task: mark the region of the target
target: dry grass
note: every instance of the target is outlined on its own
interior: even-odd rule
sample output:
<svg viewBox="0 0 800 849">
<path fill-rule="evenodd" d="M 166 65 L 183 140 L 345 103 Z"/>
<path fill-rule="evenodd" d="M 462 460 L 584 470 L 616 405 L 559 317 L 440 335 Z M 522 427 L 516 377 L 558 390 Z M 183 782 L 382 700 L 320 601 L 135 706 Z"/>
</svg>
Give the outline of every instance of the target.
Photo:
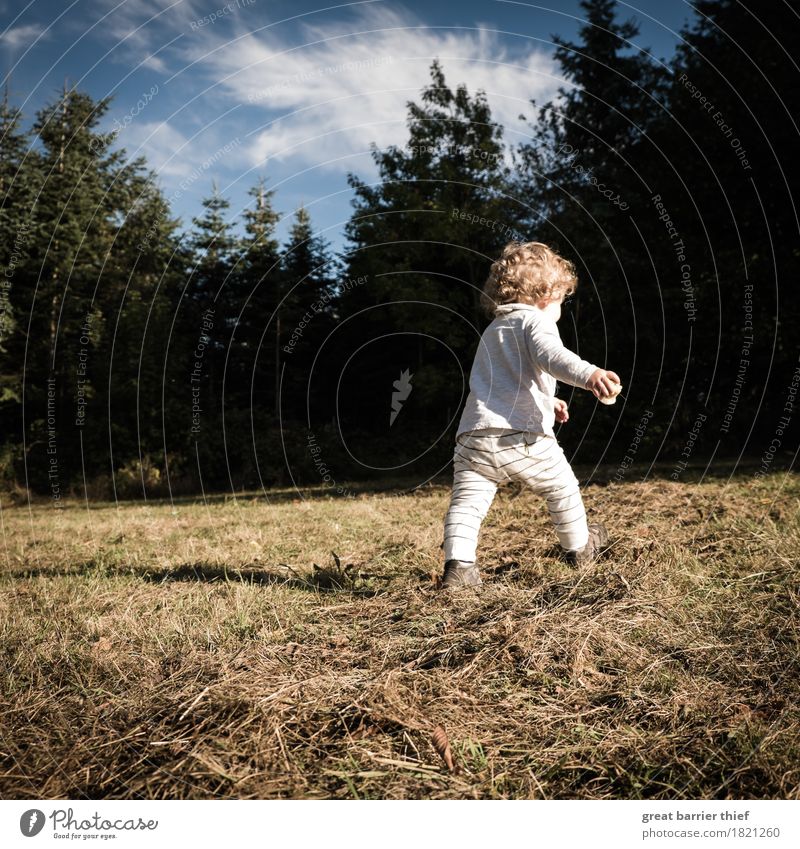
<svg viewBox="0 0 800 849">
<path fill-rule="evenodd" d="M 447 504 L 448 486 L 331 501 L 320 491 L 203 503 L 11 508 L 2 509 L 4 550 L 0 566 L 3 673 L 0 694 L 0 797 L 97 798 L 435 797 L 440 798 L 800 798 L 800 682 L 798 565 L 800 476 L 782 474 L 764 478 L 590 486 L 584 491 L 591 514 L 606 521 L 616 542 L 606 557 L 584 571 L 573 571 L 553 556 L 553 539 L 542 504 L 528 493 L 502 489 L 486 523 L 481 546 L 485 586 L 443 598 L 431 580 L 440 570 L 441 523 Z M 448 735 L 454 768 L 448 770 L 431 740 L 438 724 Z"/>
</svg>

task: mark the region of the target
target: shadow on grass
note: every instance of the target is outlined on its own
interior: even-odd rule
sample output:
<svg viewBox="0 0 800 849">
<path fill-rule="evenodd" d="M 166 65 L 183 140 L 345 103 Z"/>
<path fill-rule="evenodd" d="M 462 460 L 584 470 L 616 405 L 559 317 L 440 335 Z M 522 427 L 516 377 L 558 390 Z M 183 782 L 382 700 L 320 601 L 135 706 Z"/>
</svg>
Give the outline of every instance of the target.
<svg viewBox="0 0 800 849">
<path fill-rule="evenodd" d="M 316 593 L 341 593 L 363 596 L 375 596 L 384 592 L 391 578 L 387 576 L 364 572 L 354 564 L 343 565 L 334 553 L 334 564 L 328 568 L 313 564 L 313 571 L 307 575 L 301 574 L 288 565 L 280 564 L 278 570 L 253 568 L 238 569 L 201 563 L 187 563 L 168 569 L 158 569 L 143 567 L 120 567 L 89 561 L 69 567 L 48 569 L 44 568 L 22 569 L 0 573 L 0 578 L 11 579 L 26 579 L 40 577 L 134 577 L 150 583 L 192 582 L 215 583 L 238 583 L 262 586 L 279 585 Z"/>
</svg>

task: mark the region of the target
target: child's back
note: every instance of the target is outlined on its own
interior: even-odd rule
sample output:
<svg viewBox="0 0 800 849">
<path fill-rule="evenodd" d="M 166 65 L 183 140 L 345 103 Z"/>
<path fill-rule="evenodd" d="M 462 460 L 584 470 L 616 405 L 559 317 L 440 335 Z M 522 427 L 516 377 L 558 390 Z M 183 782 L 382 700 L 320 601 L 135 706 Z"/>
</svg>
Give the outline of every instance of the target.
<svg viewBox="0 0 800 849">
<path fill-rule="evenodd" d="M 483 333 L 476 352 L 470 376 L 470 392 L 456 433 L 486 428 L 503 428 L 526 431 L 554 436 L 554 399 L 557 380 L 583 388 L 597 367 L 563 347 L 557 325 L 551 315 L 535 306 L 522 303 L 511 303 L 497 307 L 496 316 Z"/>
</svg>

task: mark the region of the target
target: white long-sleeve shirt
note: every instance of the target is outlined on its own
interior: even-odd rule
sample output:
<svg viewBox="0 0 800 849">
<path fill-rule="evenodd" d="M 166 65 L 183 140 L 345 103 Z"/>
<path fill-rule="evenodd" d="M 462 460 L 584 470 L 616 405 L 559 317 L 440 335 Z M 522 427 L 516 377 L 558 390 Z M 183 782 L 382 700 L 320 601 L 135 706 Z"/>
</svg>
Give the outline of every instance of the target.
<svg viewBox="0 0 800 849">
<path fill-rule="evenodd" d="M 554 400 L 557 381 L 583 388 L 597 367 L 563 346 L 555 319 L 542 310 L 528 304 L 512 303 L 499 306 L 494 319 L 482 334 L 470 375 L 470 390 L 456 433 L 487 428 L 500 428 L 533 432 L 554 436 Z"/>
</svg>

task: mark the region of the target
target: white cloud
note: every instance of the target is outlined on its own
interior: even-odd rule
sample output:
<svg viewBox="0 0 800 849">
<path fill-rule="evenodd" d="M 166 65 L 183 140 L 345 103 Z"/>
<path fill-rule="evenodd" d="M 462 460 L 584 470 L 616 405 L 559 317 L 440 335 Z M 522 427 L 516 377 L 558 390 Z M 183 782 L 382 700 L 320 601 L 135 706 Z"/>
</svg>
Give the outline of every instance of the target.
<svg viewBox="0 0 800 849">
<path fill-rule="evenodd" d="M 450 88 L 464 82 L 472 94 L 479 88 L 486 91 L 494 119 L 509 128 L 525 129 L 518 119 L 520 112 L 530 112 L 529 98 L 543 99 L 554 95 L 560 82 L 551 55 L 537 46 L 512 52 L 487 25 L 478 25 L 474 31 L 427 28 L 407 13 L 380 6 L 361 8 L 346 22 L 301 25 L 296 44 L 270 30 L 242 33 L 233 40 L 209 27 L 202 42 L 184 42 L 181 47 L 189 51 L 191 61 L 211 77 L 209 83 L 229 108 L 235 103 L 251 108 L 247 114 L 263 115 L 263 121 L 244 147 L 250 165 L 259 166 L 269 158 L 344 170 L 352 168 L 352 155 L 367 150 L 371 140 L 381 147 L 406 140 L 407 101 L 419 99 L 420 90 L 428 83 L 431 60 L 439 57 Z"/>
<path fill-rule="evenodd" d="M 165 122 L 154 122 L 136 121 L 122 131 L 118 137 L 118 143 L 125 148 L 129 158 L 146 155 L 147 165 L 163 177 L 183 177 L 190 173 L 194 164 L 187 152 L 191 142 L 179 130 Z M 203 147 L 207 146 L 204 142 Z"/>
<path fill-rule="evenodd" d="M 23 25 L 16 27 L 9 28 L 0 34 L 0 41 L 5 46 L 14 49 L 30 45 L 35 39 L 41 35 L 43 29 L 40 25 L 32 24 L 30 25 Z"/>
<path fill-rule="evenodd" d="M 368 145 L 403 145 L 407 139 L 407 102 L 420 100 L 420 92 L 430 81 L 430 63 L 438 57 L 451 89 L 464 82 L 472 95 L 480 88 L 486 92 L 494 119 L 506 127 L 506 140 L 517 144 L 528 128 L 517 119 L 521 111 L 533 117 L 529 99 L 541 101 L 553 96 L 561 83 L 550 51 L 535 40 L 497 35 L 488 24 L 476 23 L 475 29 L 431 27 L 399 4 L 360 5 L 304 16 L 290 23 L 266 25 L 258 4 L 241 6 L 214 23 L 193 29 L 190 24 L 208 10 L 196 0 L 139 0 L 118 6 L 119 0 L 97 0 L 110 13 L 103 23 L 105 34 L 114 39 L 113 59 L 163 71 L 158 99 L 119 136 L 129 153 L 140 152 L 168 184 L 184 177 L 211 153 L 235 138 L 242 140 L 213 170 L 224 170 L 231 180 L 267 170 L 289 179 L 306 169 L 336 173 L 353 171 L 368 179 L 375 173 Z M 121 122 L 127 102 L 115 102 Z"/>
<path fill-rule="evenodd" d="M 111 60 L 143 67 L 168 75 L 170 71 L 167 61 L 160 54 L 163 50 L 170 56 L 173 43 L 179 43 L 198 13 L 191 0 L 122 0 L 93 0 L 93 6 L 104 12 L 98 21 L 98 35 L 112 44 Z M 86 20 L 75 19 L 74 24 L 78 29 L 86 28 Z"/>
</svg>

